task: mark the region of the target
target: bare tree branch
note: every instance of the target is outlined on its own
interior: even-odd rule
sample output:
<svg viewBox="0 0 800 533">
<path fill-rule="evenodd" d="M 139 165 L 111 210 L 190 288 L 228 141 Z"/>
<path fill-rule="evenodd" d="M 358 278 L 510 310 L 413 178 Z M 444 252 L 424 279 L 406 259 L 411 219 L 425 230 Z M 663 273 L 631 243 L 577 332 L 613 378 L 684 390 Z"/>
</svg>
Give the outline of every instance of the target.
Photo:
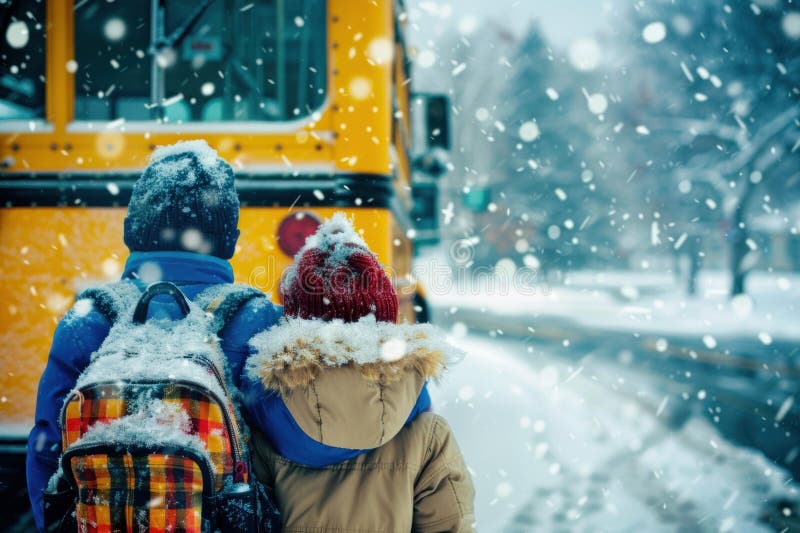
<svg viewBox="0 0 800 533">
<path fill-rule="evenodd" d="M 776 136 L 781 134 L 785 129 L 791 126 L 800 115 L 800 105 L 794 105 L 777 116 L 760 129 L 757 132 L 749 142 L 744 145 L 737 155 L 728 161 L 723 161 L 715 171 L 723 175 L 731 175 L 739 172 L 752 162 L 761 152 Z"/>
<path fill-rule="evenodd" d="M 740 146 L 744 145 L 746 142 L 747 131 L 739 127 L 730 126 L 722 124 L 716 121 L 702 120 L 690 118 L 681 118 L 663 117 L 649 121 L 653 130 L 675 132 L 687 134 L 691 136 L 690 140 L 702 135 L 712 136 L 724 141 L 732 142 Z"/>
<path fill-rule="evenodd" d="M 720 161 L 711 162 L 712 156 L 704 154 L 693 158 L 690 164 L 678 169 L 674 176 L 679 179 L 701 179 L 709 183 L 724 196 L 730 194 L 731 190 L 725 177 L 738 174 L 747 166 L 751 164 L 773 140 L 793 124 L 800 116 L 800 105 L 795 105 L 784 111 L 758 130 L 751 140 L 740 144 L 740 151 L 731 158 Z"/>
</svg>

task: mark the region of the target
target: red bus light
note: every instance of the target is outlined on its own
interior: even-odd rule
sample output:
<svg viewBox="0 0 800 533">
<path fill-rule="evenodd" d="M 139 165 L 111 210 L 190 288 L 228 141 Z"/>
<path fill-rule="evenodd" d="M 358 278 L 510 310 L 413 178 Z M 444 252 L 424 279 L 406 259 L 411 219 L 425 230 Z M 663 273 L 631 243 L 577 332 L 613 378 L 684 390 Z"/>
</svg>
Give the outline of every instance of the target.
<svg viewBox="0 0 800 533">
<path fill-rule="evenodd" d="M 306 211 L 300 211 L 289 215 L 282 220 L 277 231 L 277 240 L 279 248 L 288 256 L 292 257 L 304 246 L 307 237 L 315 233 L 321 221 L 314 213 Z"/>
</svg>

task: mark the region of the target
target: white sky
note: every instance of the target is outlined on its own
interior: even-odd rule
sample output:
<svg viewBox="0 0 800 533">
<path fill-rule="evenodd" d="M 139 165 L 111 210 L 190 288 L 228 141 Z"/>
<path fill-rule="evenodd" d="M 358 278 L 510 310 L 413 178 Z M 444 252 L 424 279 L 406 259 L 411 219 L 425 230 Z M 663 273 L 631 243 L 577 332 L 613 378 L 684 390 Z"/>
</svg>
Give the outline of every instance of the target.
<svg viewBox="0 0 800 533">
<path fill-rule="evenodd" d="M 408 0 L 407 7 L 418 30 L 412 29 L 410 36 L 413 44 L 421 44 L 429 38 L 435 38 L 447 29 L 456 28 L 471 18 L 475 20 L 492 19 L 506 26 L 518 35 L 535 19 L 539 19 L 543 30 L 551 41 L 557 46 L 564 47 L 577 38 L 588 36 L 600 31 L 614 20 L 610 15 L 619 0 Z"/>
</svg>

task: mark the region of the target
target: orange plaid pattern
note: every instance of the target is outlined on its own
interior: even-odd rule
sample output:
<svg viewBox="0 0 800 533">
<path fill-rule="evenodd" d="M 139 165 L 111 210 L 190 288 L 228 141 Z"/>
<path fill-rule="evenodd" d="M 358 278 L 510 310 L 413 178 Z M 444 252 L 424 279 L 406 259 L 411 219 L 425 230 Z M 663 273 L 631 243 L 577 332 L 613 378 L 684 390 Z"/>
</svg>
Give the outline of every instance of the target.
<svg viewBox="0 0 800 533">
<path fill-rule="evenodd" d="M 181 533 L 200 533 L 202 528 L 203 480 L 199 465 L 189 458 L 163 454 L 152 454 L 143 456 L 125 455 L 94 454 L 72 457 L 71 466 L 78 488 L 76 512 L 78 531 L 82 533 L 107 533 L 148 531 L 152 533 L 176 532 Z"/>
<path fill-rule="evenodd" d="M 121 388 L 116 384 L 98 384 L 90 388 L 79 391 L 72 396 L 66 406 L 62 426 L 62 440 L 64 449 L 77 440 L 88 431 L 91 426 L 98 422 L 107 422 L 121 417 L 127 414 L 127 403 L 122 394 Z"/>
<path fill-rule="evenodd" d="M 200 389 L 182 384 L 165 384 L 161 383 L 144 385 L 120 383 L 103 383 L 86 387 L 73 395 L 65 406 L 62 424 L 63 449 L 75 442 L 97 423 L 108 423 L 113 420 L 133 413 L 136 409 L 128 399 L 142 397 L 144 387 L 148 398 L 157 399 L 169 404 L 178 404 L 188 415 L 191 422 L 191 434 L 196 435 L 206 446 L 214 471 L 216 490 L 222 489 L 226 478 L 232 477 L 234 468 L 231 445 L 231 437 L 225 423 L 224 410 L 232 408 L 228 405 L 220 405 Z"/>
</svg>

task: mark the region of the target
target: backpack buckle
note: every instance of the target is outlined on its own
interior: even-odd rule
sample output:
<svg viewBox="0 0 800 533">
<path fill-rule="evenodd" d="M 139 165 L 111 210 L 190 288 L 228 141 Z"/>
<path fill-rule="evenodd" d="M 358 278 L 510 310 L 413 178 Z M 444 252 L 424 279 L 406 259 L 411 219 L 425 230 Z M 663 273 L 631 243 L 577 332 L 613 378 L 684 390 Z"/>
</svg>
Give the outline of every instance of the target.
<svg viewBox="0 0 800 533">
<path fill-rule="evenodd" d="M 247 472 L 248 474 L 248 468 L 245 462 L 241 461 L 237 461 L 234 466 L 234 472 L 235 482 L 246 482 Z"/>
</svg>

